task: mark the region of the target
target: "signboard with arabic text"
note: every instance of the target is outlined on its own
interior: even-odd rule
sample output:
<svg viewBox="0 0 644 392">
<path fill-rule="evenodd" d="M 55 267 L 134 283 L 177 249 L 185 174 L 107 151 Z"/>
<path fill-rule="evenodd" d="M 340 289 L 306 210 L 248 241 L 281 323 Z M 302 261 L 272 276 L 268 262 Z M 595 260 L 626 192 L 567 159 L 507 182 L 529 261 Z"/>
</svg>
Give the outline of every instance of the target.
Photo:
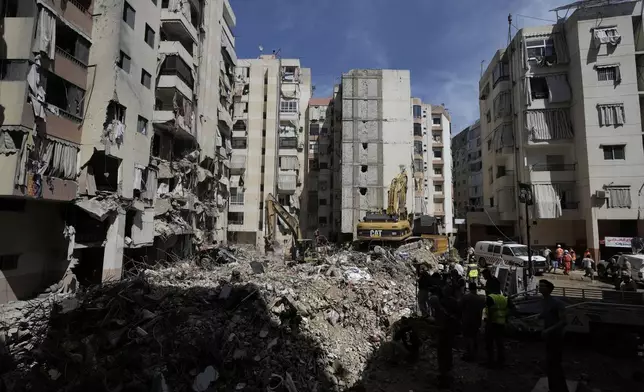
<svg viewBox="0 0 644 392">
<path fill-rule="evenodd" d="M 632 238 L 633 237 L 607 237 L 609 236 L 605 237 L 605 246 L 608 247 L 627 248 L 631 248 Z"/>
</svg>

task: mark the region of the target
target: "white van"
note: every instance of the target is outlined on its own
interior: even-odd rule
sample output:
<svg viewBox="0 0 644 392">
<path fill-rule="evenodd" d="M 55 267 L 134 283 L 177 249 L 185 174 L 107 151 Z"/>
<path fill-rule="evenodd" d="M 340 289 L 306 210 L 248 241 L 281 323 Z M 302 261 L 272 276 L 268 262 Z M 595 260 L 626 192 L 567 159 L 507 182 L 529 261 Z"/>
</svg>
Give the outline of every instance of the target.
<svg viewBox="0 0 644 392">
<path fill-rule="evenodd" d="M 502 260 L 507 264 L 522 267 L 528 263 L 528 246 L 513 242 L 493 241 L 478 241 L 474 248 L 474 253 L 481 267 L 493 264 L 498 261 Z M 537 255 L 536 256 L 533 251 L 532 260 L 535 274 L 541 274 L 547 271 L 548 268 L 546 260 L 543 256 Z"/>
</svg>

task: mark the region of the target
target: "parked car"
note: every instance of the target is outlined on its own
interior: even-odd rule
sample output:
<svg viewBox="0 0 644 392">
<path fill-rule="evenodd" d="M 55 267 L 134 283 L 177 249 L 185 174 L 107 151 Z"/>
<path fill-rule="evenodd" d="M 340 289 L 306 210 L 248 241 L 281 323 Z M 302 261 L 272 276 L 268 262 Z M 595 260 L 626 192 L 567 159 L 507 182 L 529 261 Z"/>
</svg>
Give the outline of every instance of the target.
<svg viewBox="0 0 644 392">
<path fill-rule="evenodd" d="M 493 264 L 497 261 L 503 260 L 506 264 L 521 267 L 527 266 L 528 259 L 528 246 L 514 242 L 492 241 L 478 241 L 474 247 L 476 259 L 481 267 Z M 538 255 L 533 249 L 531 257 L 535 274 L 539 275 L 547 271 L 548 268 L 545 257 Z"/>
</svg>

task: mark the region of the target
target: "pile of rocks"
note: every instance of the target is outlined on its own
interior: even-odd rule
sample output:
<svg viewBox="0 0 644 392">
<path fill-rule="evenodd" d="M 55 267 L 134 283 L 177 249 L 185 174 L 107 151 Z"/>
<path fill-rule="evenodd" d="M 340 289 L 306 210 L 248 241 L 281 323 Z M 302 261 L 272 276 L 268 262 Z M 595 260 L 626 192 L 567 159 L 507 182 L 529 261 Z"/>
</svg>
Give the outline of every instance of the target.
<svg viewBox="0 0 644 392">
<path fill-rule="evenodd" d="M 422 247 L 396 252 L 378 250 L 370 254 L 340 250 L 320 258 L 317 264 L 296 264 L 261 255 L 245 248 L 222 250 L 217 260 L 180 263 L 174 266 L 143 271 L 135 278 L 95 288 L 74 297 L 58 298 L 28 315 L 17 309 L 18 329 L 24 324 L 29 333 L 21 335 L 12 329 L 8 343 L 16 368 L 5 376 L 10 391 L 51 390 L 82 391 L 100 389 L 108 391 L 232 391 L 341 391 L 358 381 L 370 357 L 390 335 L 392 324 L 415 310 L 415 276 L 411 262 L 414 258 L 437 262 L 428 250 Z"/>
</svg>

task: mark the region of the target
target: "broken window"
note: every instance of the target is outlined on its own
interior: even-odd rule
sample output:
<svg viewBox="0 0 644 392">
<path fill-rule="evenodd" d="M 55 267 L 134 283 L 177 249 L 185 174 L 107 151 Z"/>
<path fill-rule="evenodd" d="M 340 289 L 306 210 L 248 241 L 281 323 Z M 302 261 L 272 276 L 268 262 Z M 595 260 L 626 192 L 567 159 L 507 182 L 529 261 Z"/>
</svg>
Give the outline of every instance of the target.
<svg viewBox="0 0 644 392">
<path fill-rule="evenodd" d="M 536 60 L 540 58 L 547 57 L 555 57 L 555 52 L 554 43 L 553 39 L 532 39 L 526 41 L 526 45 L 528 60 Z"/>
<path fill-rule="evenodd" d="M 319 135 L 319 128 L 320 128 L 319 124 L 313 123 L 311 125 L 310 123 L 309 133 L 312 137 L 313 136 Z"/>
<path fill-rule="evenodd" d="M 116 192 L 118 188 L 118 179 L 119 175 L 120 159 L 107 155 L 106 155 L 104 151 L 95 151 L 87 165 L 88 171 L 88 175 L 93 177 L 96 185 L 96 189 L 101 191 Z"/>
<path fill-rule="evenodd" d="M 66 24 L 59 20 L 57 20 L 56 29 L 56 47 L 84 65 L 87 65 L 89 60 L 90 42 L 81 37 L 77 32 L 72 29 Z"/>
<path fill-rule="evenodd" d="M 46 77 L 46 102 L 60 109 L 65 112 L 64 114 L 71 115 L 73 120 L 80 122 L 83 116 L 83 103 L 86 91 L 50 72 L 47 72 Z"/>
<path fill-rule="evenodd" d="M 545 77 L 531 77 L 530 82 L 531 94 L 533 99 L 547 99 L 549 96 L 549 91 L 547 81 Z"/>
<path fill-rule="evenodd" d="M 423 170 L 424 163 L 422 159 L 416 159 L 413 161 L 414 165 L 414 171 L 417 172 L 422 172 Z"/>
<path fill-rule="evenodd" d="M 125 124 L 126 107 L 115 101 L 110 101 L 107 108 L 106 119 L 104 124 L 104 128 L 115 120 Z"/>
<path fill-rule="evenodd" d="M 422 141 L 414 141 L 414 154 L 417 155 L 422 155 L 423 151 L 423 145 Z"/>
<path fill-rule="evenodd" d="M 119 61 L 118 59 L 117 65 L 126 72 L 128 73 L 130 72 L 131 58 L 131 57 L 126 54 L 122 51 L 120 51 Z"/>
<path fill-rule="evenodd" d="M 147 44 L 152 48 L 154 48 L 155 38 L 155 32 L 147 23 L 145 27 L 144 39 Z"/>
</svg>

